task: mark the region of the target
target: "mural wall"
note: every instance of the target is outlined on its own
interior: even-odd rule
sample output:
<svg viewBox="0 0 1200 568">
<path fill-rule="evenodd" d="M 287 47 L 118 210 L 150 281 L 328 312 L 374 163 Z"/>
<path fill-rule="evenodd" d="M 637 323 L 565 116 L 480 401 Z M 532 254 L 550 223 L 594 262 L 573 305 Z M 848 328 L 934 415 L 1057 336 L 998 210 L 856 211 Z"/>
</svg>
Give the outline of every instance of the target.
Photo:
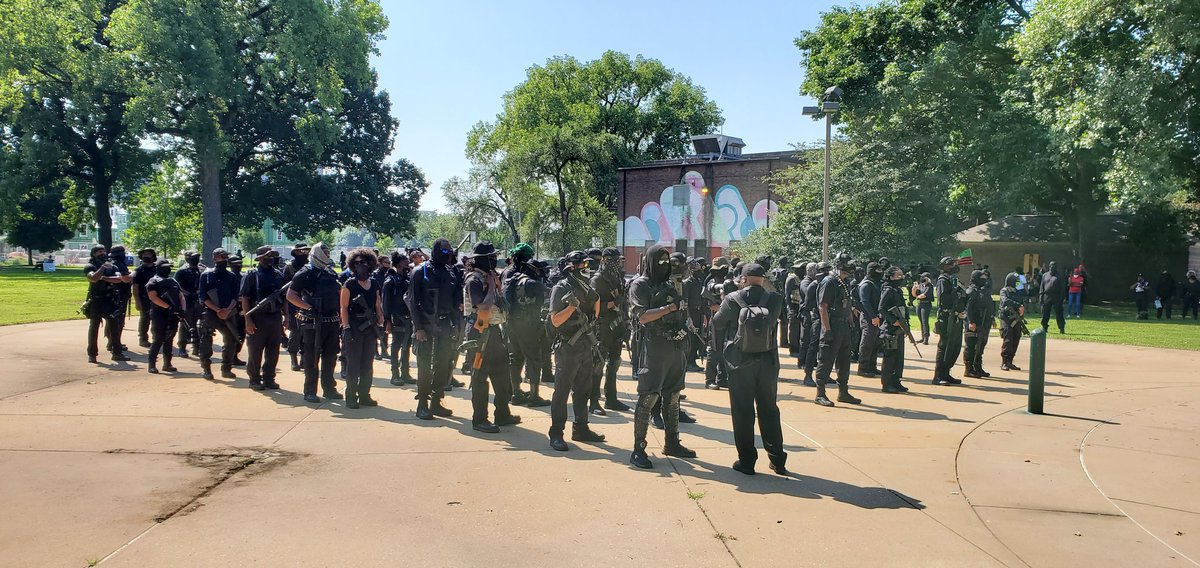
<svg viewBox="0 0 1200 568">
<path fill-rule="evenodd" d="M 695 171 L 688 171 L 683 178 L 689 189 L 686 204 L 677 206 L 673 187 L 669 186 L 663 189 L 657 201 L 651 201 L 644 204 L 638 216 L 628 216 L 618 224 L 617 242 L 632 246 L 642 246 L 648 241 L 673 246 L 676 240 L 707 239 L 711 247 L 728 247 L 731 241 L 741 241 L 756 228 L 766 226 L 769 218 L 777 212 L 777 202 L 764 198 L 752 204 L 746 203 L 739 188 L 727 183 L 713 191 L 708 188 L 702 175 Z"/>
</svg>

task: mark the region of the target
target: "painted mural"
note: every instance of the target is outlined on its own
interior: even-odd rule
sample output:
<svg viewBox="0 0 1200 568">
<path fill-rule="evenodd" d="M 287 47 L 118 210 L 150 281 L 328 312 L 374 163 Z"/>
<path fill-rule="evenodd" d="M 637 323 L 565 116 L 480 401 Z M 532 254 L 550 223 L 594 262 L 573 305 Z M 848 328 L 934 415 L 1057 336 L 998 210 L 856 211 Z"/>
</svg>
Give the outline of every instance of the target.
<svg viewBox="0 0 1200 568">
<path fill-rule="evenodd" d="M 711 217 L 711 240 L 708 246 L 725 247 L 732 241 L 741 241 L 753 230 L 767 225 L 768 219 L 776 213 L 778 203 L 764 198 L 750 206 L 745 202 L 739 189 L 733 185 L 723 185 L 714 192 L 706 193 L 707 187 L 702 175 L 695 171 L 687 171 L 683 180 L 690 188 L 686 205 L 674 206 L 674 187 L 664 188 L 657 201 L 648 202 L 642 208 L 639 216 L 628 216 L 619 224 L 618 242 L 623 242 L 628 246 L 641 246 L 648 241 L 671 246 L 678 238 L 690 241 L 706 238 L 704 227 Z"/>
</svg>

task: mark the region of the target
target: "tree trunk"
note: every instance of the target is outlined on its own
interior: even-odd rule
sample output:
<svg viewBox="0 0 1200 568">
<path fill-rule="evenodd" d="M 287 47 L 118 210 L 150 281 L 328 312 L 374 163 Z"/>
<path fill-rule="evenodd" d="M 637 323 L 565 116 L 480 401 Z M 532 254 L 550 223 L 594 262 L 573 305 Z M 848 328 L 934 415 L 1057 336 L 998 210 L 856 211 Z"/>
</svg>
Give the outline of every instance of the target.
<svg viewBox="0 0 1200 568">
<path fill-rule="evenodd" d="M 109 249 L 113 244 L 112 218 L 110 213 L 111 197 L 111 186 L 103 175 L 97 175 L 93 180 L 94 192 L 95 220 L 97 227 L 97 237 L 99 244 Z"/>
<path fill-rule="evenodd" d="M 220 189 L 220 161 L 214 151 L 200 152 L 199 165 L 199 176 L 203 221 L 201 258 L 211 266 L 211 252 L 220 246 L 223 239 L 221 194 Z"/>
<path fill-rule="evenodd" d="M 520 239 L 520 234 L 518 229 L 511 216 L 503 215 L 502 218 L 506 224 L 510 231 L 512 237 L 514 246 L 522 241 Z"/>
<path fill-rule="evenodd" d="M 562 186 L 561 176 L 556 175 L 555 178 L 559 201 L 560 217 L 562 241 L 562 254 L 565 256 L 570 250 L 570 246 L 569 229 L 568 231 L 570 213 L 567 207 L 565 192 Z"/>
</svg>

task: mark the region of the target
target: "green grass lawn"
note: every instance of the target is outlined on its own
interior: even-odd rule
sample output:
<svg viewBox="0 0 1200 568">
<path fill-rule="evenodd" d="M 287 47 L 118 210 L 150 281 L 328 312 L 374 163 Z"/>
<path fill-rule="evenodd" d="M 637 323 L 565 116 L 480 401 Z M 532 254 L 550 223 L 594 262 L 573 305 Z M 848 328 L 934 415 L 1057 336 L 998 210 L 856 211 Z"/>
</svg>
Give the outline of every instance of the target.
<svg viewBox="0 0 1200 568">
<path fill-rule="evenodd" d="M 81 267 L 59 267 L 56 272 L 46 273 L 22 266 L 16 267 L 0 267 L 0 325 L 5 325 L 84 318 L 77 311 L 87 294 L 87 282 Z"/>
<path fill-rule="evenodd" d="M 1059 334 L 1055 320 L 1051 317 L 1048 327 L 1048 338 L 1052 340 L 1065 340 L 1142 346 L 1200 351 L 1200 322 L 1192 319 L 1181 319 L 1178 304 L 1173 319 L 1155 320 L 1152 308 L 1150 313 L 1151 319 L 1139 321 L 1135 319 L 1135 308 L 1133 302 L 1105 302 L 1098 305 L 1084 305 L 1082 319 L 1066 318 L 1066 335 Z M 1041 328 L 1041 313 L 1033 311 L 1033 306 L 1027 306 L 1026 319 L 1031 331 Z M 910 319 L 912 328 L 919 336 L 920 325 L 914 314 Z M 994 337 L 988 348 L 998 348 L 998 337 Z M 934 317 L 929 323 L 932 329 Z M 936 334 L 930 342 L 936 341 Z"/>
<path fill-rule="evenodd" d="M 1048 324 L 1049 340 L 1068 340 L 1192 350 L 1200 351 L 1200 322 L 1194 319 L 1181 319 L 1177 300 L 1173 319 L 1156 320 L 1152 305 L 1149 320 L 1135 320 L 1136 311 L 1132 302 L 1105 302 L 1098 305 L 1085 305 L 1081 319 L 1067 318 L 1066 335 L 1059 335 L 1053 316 Z M 1040 326 L 1041 313 L 1027 313 L 1027 319 L 1032 330 Z"/>
<path fill-rule="evenodd" d="M 60 267 L 57 272 L 45 273 L 25 267 L 0 267 L 0 325 L 5 325 L 74 319 L 82 319 L 77 310 L 86 296 L 87 282 L 80 267 Z M 1083 319 L 1067 319 L 1067 335 L 1058 335 L 1056 324 L 1051 320 L 1049 339 L 1056 340 L 1089 341 L 1102 343 L 1135 345 L 1200 351 L 1200 324 L 1196 320 L 1179 318 L 1178 311 L 1174 320 L 1134 320 L 1134 308 L 1130 301 L 1085 306 Z M 1029 311 L 1027 318 L 1031 328 L 1040 326 L 1040 314 Z M 915 317 L 911 319 L 912 329 L 919 330 L 920 326 Z"/>
</svg>

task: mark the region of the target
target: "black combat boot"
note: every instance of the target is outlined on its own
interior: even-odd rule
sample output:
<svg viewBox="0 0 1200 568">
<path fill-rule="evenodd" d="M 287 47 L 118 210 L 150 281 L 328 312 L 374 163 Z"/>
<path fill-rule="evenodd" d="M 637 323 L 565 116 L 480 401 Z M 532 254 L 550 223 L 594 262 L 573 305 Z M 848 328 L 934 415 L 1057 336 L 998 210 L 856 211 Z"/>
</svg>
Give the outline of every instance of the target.
<svg viewBox="0 0 1200 568">
<path fill-rule="evenodd" d="M 452 411 L 443 405 L 441 399 L 437 398 L 432 401 L 429 407 L 429 411 L 435 416 L 444 417 L 448 417 L 453 415 Z"/>
<path fill-rule="evenodd" d="M 698 453 L 682 445 L 680 441 L 678 432 L 671 434 L 667 434 L 666 440 L 663 451 L 664 455 L 683 458 L 695 458 Z"/>
<path fill-rule="evenodd" d="M 418 406 L 416 410 L 416 418 L 423 420 L 433 420 L 434 418 L 433 414 L 431 413 L 429 403 L 427 399 L 422 399 L 418 401 Z"/>
<path fill-rule="evenodd" d="M 839 393 L 836 401 L 856 405 L 861 403 L 861 399 L 859 399 L 850 394 L 848 388 L 848 384 L 843 384 L 839 383 Z"/>
<path fill-rule="evenodd" d="M 604 435 L 592 431 L 587 423 L 576 422 L 572 424 L 572 432 L 571 439 L 574 441 L 592 443 L 601 443 L 607 439 Z"/>
<path fill-rule="evenodd" d="M 291 363 L 291 367 L 292 371 L 302 371 L 303 369 L 300 363 L 299 354 L 297 353 L 290 353 Z"/>
</svg>

